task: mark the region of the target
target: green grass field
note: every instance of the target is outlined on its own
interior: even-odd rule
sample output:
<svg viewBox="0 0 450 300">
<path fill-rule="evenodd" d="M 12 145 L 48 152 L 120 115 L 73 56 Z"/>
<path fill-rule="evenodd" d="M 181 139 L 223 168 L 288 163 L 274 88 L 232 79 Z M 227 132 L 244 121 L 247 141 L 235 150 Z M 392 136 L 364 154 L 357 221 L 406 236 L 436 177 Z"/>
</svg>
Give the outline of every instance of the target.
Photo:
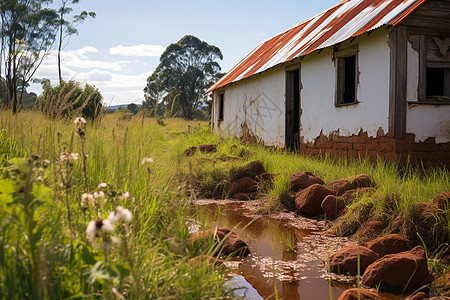
<svg viewBox="0 0 450 300">
<path fill-rule="evenodd" d="M 261 210 L 274 211 L 282 209 L 284 201 L 290 197 L 289 173 L 309 170 L 326 182 L 362 173 L 372 176 L 378 188 L 374 196 L 361 198 L 349 208 L 349 213 L 332 224 L 334 232 L 350 235 L 370 217 L 380 218 L 387 229 L 398 214 L 414 222 L 418 202 L 430 202 L 435 195 L 450 190 L 450 172 L 443 167 L 423 168 L 381 160 L 371 161 L 362 158 L 354 161 L 303 156 L 254 144 L 242 144 L 238 140 L 211 134 L 206 122 L 166 119 L 167 126 L 158 125 L 155 120 L 136 116 L 129 120 L 117 112 L 77 128 L 72 120 L 64 121 L 46 119 L 40 113 L 24 111 L 14 116 L 8 111 L 0 111 L 0 291 L 0 298 L 125 298 L 204 299 L 229 297 L 223 285 L 223 271 L 204 264 L 193 265 L 189 260 L 210 250 L 212 244 L 201 248 L 187 244 L 189 235 L 187 221 L 192 218 L 189 208 L 191 200 L 196 197 L 224 197 L 239 167 L 250 161 L 261 160 L 268 172 L 279 174 L 273 187 L 266 191 L 267 205 Z M 449 241 L 449 210 L 435 214 L 435 223 L 426 229 L 433 249 Z M 198 153 L 190 157 L 183 155 L 188 146 L 213 143 L 218 145 L 218 151 L 212 154 Z M 107 216 L 116 211 L 116 224 L 110 224 Z M 116 207 L 122 207 L 132 214 L 131 222 L 122 209 Z"/>
</svg>

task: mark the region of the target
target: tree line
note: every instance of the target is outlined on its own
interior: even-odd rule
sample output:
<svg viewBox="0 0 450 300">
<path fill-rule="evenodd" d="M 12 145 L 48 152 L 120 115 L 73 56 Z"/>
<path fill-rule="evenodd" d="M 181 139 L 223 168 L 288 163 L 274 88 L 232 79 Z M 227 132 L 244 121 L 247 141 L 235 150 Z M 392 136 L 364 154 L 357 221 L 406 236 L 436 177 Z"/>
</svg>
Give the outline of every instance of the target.
<svg viewBox="0 0 450 300">
<path fill-rule="evenodd" d="M 58 54 L 58 71 L 60 84 L 62 81 L 60 54 L 64 47 L 68 36 L 79 33 L 75 27 L 89 17 L 95 17 L 95 13 L 84 11 L 76 15 L 72 14 L 74 5 L 79 3 L 79 0 L 59 0 L 56 8 L 51 8 L 52 0 L 0 0 L 0 96 L 5 106 L 10 107 L 15 114 L 28 95 L 26 89 L 43 61 L 54 48 L 56 41 Z"/>
<path fill-rule="evenodd" d="M 61 52 L 67 44 L 68 37 L 78 33 L 77 26 L 88 18 L 96 18 L 96 13 L 84 11 L 78 14 L 73 14 L 73 7 L 81 0 L 58 0 L 57 8 L 53 8 L 53 0 L 0 0 L 0 105 L 10 107 L 15 114 L 21 107 L 26 107 L 38 97 L 33 93 L 27 93 L 26 89 L 32 80 L 39 81 L 33 77 L 39 67 L 52 50 L 57 50 L 57 68 L 59 85 L 53 88 L 48 80 L 41 80 L 44 91 L 40 98 L 46 108 L 65 107 L 65 114 L 69 111 L 67 107 L 78 108 L 83 107 L 83 111 L 96 111 L 102 100 L 100 92 L 88 84 L 84 89 L 72 81 L 64 82 L 61 70 Z M 144 92 L 144 100 L 141 109 L 150 116 L 182 117 L 186 119 L 205 119 L 209 117 L 212 102 L 204 92 L 223 75 L 217 60 L 222 60 L 223 56 L 219 48 L 191 35 L 186 35 L 177 42 L 169 45 L 161 56 L 159 65 L 148 79 Z M 60 98 L 70 99 L 70 105 L 63 105 Z M 91 91 L 96 94 L 88 98 L 85 90 Z M 56 116 L 62 113 L 53 111 L 49 116 Z M 84 116 L 92 119 L 96 114 Z M 89 101 L 88 105 L 81 101 Z M 84 109 L 87 105 L 90 109 Z"/>
</svg>

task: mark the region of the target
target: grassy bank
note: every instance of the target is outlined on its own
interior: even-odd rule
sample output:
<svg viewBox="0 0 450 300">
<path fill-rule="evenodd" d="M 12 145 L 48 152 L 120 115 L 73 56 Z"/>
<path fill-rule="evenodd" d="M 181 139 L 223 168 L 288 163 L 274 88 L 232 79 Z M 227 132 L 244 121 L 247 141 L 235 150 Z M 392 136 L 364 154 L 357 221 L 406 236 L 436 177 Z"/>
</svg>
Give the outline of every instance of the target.
<svg viewBox="0 0 450 300">
<path fill-rule="evenodd" d="M 2 172 L 0 202 L 0 297 L 7 298 L 34 296 L 38 297 L 113 298 L 173 298 L 190 299 L 226 297 L 221 271 L 206 265 L 193 265 L 189 260 L 208 251 L 211 245 L 198 249 L 186 243 L 189 236 L 187 222 L 191 217 L 188 208 L 193 197 L 223 198 L 228 196 L 230 185 L 240 174 L 243 165 L 254 160 L 260 160 L 268 172 L 278 174 L 272 187 L 265 189 L 263 195 L 267 200 L 262 212 L 282 210 L 294 195 L 290 191 L 289 174 L 308 170 L 327 182 L 359 174 L 369 174 L 377 184 L 377 191 L 369 197 L 358 198 L 348 209 L 349 213 L 335 221 L 331 229 L 342 235 L 354 235 L 368 220 L 380 220 L 385 227 L 385 234 L 392 230 L 397 216 L 402 216 L 403 222 L 397 226 L 409 234 L 414 234 L 413 228 L 406 226 L 413 223 L 419 215 L 419 202 L 430 202 L 435 195 L 450 190 L 450 172 L 442 167 L 426 168 L 406 166 L 382 160 L 372 161 L 362 159 L 351 161 L 303 156 L 211 134 L 206 123 L 170 119 L 166 120 L 167 126 L 158 125 L 155 120 L 136 117 L 127 119 L 118 114 L 108 115 L 92 124 L 75 126 L 73 120 L 65 121 L 50 120 L 35 112 L 23 112 L 14 116 L 8 111 L 0 111 L 0 164 Z M 436 247 L 430 247 L 430 253 L 440 245 L 449 242 L 449 211 L 434 212 L 432 223 L 423 228 L 424 239 Z M 130 223 L 126 217 L 119 218 L 112 231 L 105 220 L 118 206 L 128 209 L 132 216 Z M 198 153 L 188 157 L 183 154 L 188 147 L 208 143 L 217 144 L 216 153 Z M 99 220 L 94 235 L 87 239 L 87 225 L 94 220 Z M 85 193 L 98 195 L 105 194 L 105 199 L 82 197 Z M 33 152 L 40 155 L 29 160 L 10 160 L 17 157 L 29 158 Z M 70 160 L 70 153 L 78 153 L 78 159 Z"/>
</svg>

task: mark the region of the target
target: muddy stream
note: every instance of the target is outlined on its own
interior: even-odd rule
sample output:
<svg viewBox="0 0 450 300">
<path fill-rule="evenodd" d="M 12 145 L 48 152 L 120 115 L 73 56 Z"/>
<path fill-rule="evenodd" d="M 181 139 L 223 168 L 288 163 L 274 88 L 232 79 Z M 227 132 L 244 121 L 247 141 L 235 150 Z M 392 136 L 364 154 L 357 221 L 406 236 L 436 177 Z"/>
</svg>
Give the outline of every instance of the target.
<svg viewBox="0 0 450 300">
<path fill-rule="evenodd" d="M 206 228 L 221 227 L 228 227 L 237 234 L 242 237 L 249 247 L 250 255 L 244 259 L 240 258 L 233 259 L 225 263 L 229 272 L 229 277 L 235 284 L 243 286 L 250 284 L 255 290 L 247 292 L 245 299 L 283 299 L 322 300 L 337 299 L 345 289 L 356 287 L 355 278 L 328 273 L 325 262 L 330 254 L 347 245 L 351 242 L 346 238 L 328 236 L 324 230 L 324 222 L 297 216 L 293 213 L 281 213 L 274 215 L 251 215 L 257 202 L 253 201 L 246 202 L 223 200 L 197 200 L 194 208 L 199 212 L 197 220 L 192 224 L 192 231 L 198 231 L 202 223 Z M 406 297 L 389 294 L 380 294 L 385 299 L 390 300 L 405 299 Z"/>
</svg>

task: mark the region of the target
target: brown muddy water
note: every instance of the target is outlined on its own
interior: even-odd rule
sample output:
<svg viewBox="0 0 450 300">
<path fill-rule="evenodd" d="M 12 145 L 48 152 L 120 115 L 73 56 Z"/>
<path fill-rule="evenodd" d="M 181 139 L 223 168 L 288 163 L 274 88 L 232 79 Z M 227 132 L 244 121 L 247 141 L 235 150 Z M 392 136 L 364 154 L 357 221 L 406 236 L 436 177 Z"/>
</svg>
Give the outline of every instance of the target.
<svg viewBox="0 0 450 300">
<path fill-rule="evenodd" d="M 243 259 L 233 259 L 225 263 L 228 268 L 228 276 L 243 285 L 250 284 L 261 297 L 245 297 L 253 299 L 279 299 L 324 300 L 337 299 L 345 289 L 358 286 L 355 278 L 328 273 L 326 263 L 328 256 L 350 243 L 347 238 L 333 237 L 326 234 L 324 230 L 324 222 L 297 216 L 293 213 L 281 213 L 274 215 L 252 215 L 257 201 L 199 200 L 194 202 L 197 213 L 197 219 L 190 224 L 192 233 L 202 228 L 228 227 L 237 234 L 242 237 L 249 247 L 250 255 Z M 382 294 L 383 299 L 390 300 L 398 300 L 407 298 L 398 295 Z"/>
</svg>

